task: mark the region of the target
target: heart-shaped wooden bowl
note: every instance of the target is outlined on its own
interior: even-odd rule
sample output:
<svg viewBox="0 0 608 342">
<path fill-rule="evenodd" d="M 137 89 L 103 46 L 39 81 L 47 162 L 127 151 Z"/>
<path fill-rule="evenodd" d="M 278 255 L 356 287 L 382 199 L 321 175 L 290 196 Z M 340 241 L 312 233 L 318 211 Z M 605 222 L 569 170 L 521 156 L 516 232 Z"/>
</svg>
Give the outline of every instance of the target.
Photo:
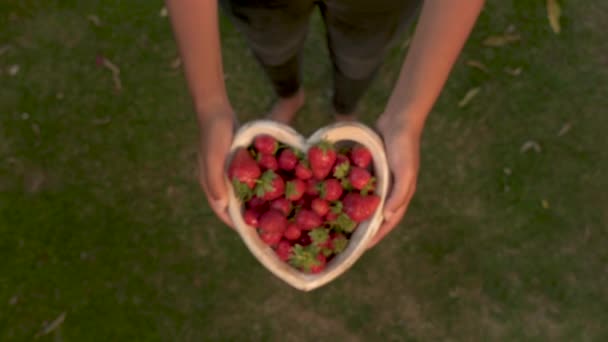
<svg viewBox="0 0 608 342">
<path fill-rule="evenodd" d="M 257 135 L 266 134 L 274 136 L 278 141 L 305 152 L 313 145 L 321 140 L 326 140 L 332 142 L 349 141 L 358 143 L 367 147 L 372 152 L 374 171 L 377 181 L 375 193 L 382 199 L 377 210 L 370 219 L 359 224 L 352 236 L 346 249 L 329 262 L 325 270 L 318 274 L 304 274 L 278 258 L 274 251 L 259 238 L 256 229 L 246 224 L 243 219 L 243 203 L 234 194 L 231 183 L 226 176 L 226 182 L 229 189 L 229 206 L 228 211 L 236 229 L 252 254 L 269 270 L 275 275 L 297 289 L 304 291 L 309 291 L 329 283 L 350 268 L 354 263 L 365 251 L 370 241 L 383 221 L 382 210 L 389 186 L 389 170 L 383 143 L 379 136 L 372 130 L 363 124 L 355 123 L 338 123 L 321 128 L 314 133 L 310 138 L 306 139 L 290 127 L 272 121 L 260 120 L 245 124 L 235 134 L 228 159 L 228 164 L 236 148 L 250 146 Z"/>
</svg>

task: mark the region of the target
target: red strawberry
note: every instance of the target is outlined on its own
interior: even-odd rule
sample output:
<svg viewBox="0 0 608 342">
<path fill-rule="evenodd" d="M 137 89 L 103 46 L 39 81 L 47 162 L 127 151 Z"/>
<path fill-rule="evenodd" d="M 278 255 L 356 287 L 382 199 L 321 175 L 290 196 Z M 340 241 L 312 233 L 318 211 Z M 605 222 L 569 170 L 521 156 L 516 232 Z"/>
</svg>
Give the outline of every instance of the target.
<svg viewBox="0 0 608 342">
<path fill-rule="evenodd" d="M 347 214 L 349 218 L 356 222 L 361 222 L 366 220 L 370 218 L 373 214 L 378 206 L 380 202 L 380 198 L 375 195 L 371 195 L 363 196 L 357 193 L 352 192 L 346 195 L 343 201 L 343 211 Z"/>
<path fill-rule="evenodd" d="M 265 170 L 271 170 L 276 171 L 278 168 L 278 163 L 276 159 L 273 155 L 267 154 L 261 154 L 259 155 L 258 156 L 258 164 Z"/>
<path fill-rule="evenodd" d="M 265 211 L 261 209 L 266 203 L 266 201 L 259 197 L 255 196 L 254 196 L 246 203 L 248 208 L 253 209 L 259 212 Z"/>
<path fill-rule="evenodd" d="M 285 238 L 289 239 L 290 240 L 297 240 L 301 235 L 301 231 L 296 224 L 292 222 L 293 223 L 289 223 L 286 229 L 284 234 Z"/>
<path fill-rule="evenodd" d="M 366 187 L 372 178 L 370 173 L 366 169 L 359 167 L 353 167 L 349 174 L 348 179 L 353 188 L 360 190 Z"/>
<path fill-rule="evenodd" d="M 259 227 L 261 231 L 269 233 L 278 233 L 283 234 L 287 226 L 287 219 L 283 213 L 274 209 L 272 209 L 264 213 L 263 213 L 259 219 Z"/>
<path fill-rule="evenodd" d="M 280 241 L 282 237 L 282 233 L 271 232 L 261 231 L 259 234 L 263 242 L 270 246 L 275 245 Z"/>
<path fill-rule="evenodd" d="M 307 186 L 303 180 L 296 178 L 286 183 L 285 191 L 285 195 L 288 200 L 292 201 L 296 201 L 300 199 L 304 194 L 306 190 Z"/>
<path fill-rule="evenodd" d="M 254 146 L 257 151 L 261 154 L 266 155 L 274 155 L 278 147 L 278 143 L 275 138 L 269 135 L 260 135 L 255 137 L 254 142 Z"/>
<path fill-rule="evenodd" d="M 339 179 L 343 179 L 347 176 L 350 169 L 350 161 L 346 155 L 342 154 L 338 154 L 337 159 L 336 157 L 336 162 L 333 168 L 332 174 L 335 178 Z"/>
<path fill-rule="evenodd" d="M 312 241 L 311 240 L 310 236 L 307 234 L 301 234 L 300 238 L 298 239 L 297 243 L 303 246 L 307 246 L 311 244 Z"/>
<path fill-rule="evenodd" d="M 343 192 L 343 188 L 340 182 L 336 179 L 328 179 L 321 183 L 320 190 L 320 197 L 328 201 L 333 201 L 338 200 L 341 196 Z"/>
<path fill-rule="evenodd" d="M 298 159 L 296 155 L 293 150 L 292 150 L 288 148 L 281 151 L 281 152 L 278 159 L 278 164 L 280 168 L 284 170 L 289 171 L 293 170 L 298 162 Z"/>
<path fill-rule="evenodd" d="M 255 189 L 256 196 L 260 197 L 265 200 L 270 201 L 277 198 L 282 196 L 284 194 L 285 186 L 283 179 L 272 170 L 266 170 L 260 179 L 258 184 Z"/>
<path fill-rule="evenodd" d="M 308 151 L 308 159 L 310 163 L 312 172 L 314 177 L 319 180 L 325 179 L 329 175 L 336 160 L 336 152 L 334 146 L 330 142 L 326 141 L 322 141 L 317 144 L 311 147 Z"/>
<path fill-rule="evenodd" d="M 278 243 L 278 244 L 276 248 L 276 253 L 281 260 L 286 262 L 287 261 L 288 261 L 292 252 L 292 247 L 288 241 L 283 240 Z"/>
<path fill-rule="evenodd" d="M 303 180 L 307 180 L 311 178 L 312 178 L 313 175 L 309 165 L 307 161 L 303 160 L 298 163 L 295 168 L 295 173 L 296 177 Z"/>
<path fill-rule="evenodd" d="M 326 215 L 325 217 L 326 221 L 333 221 L 337 219 L 338 218 L 338 214 L 331 211 L 329 211 Z"/>
<path fill-rule="evenodd" d="M 326 257 L 323 253 L 319 253 L 316 258 L 317 262 L 316 264 L 310 267 L 310 273 L 315 274 L 317 274 L 324 270 L 326 265 Z"/>
<path fill-rule="evenodd" d="M 270 207 L 271 209 L 275 209 L 281 212 L 286 216 L 288 216 L 291 211 L 291 206 L 292 208 L 291 202 L 287 199 L 283 197 L 276 199 L 271 202 Z"/>
<path fill-rule="evenodd" d="M 239 148 L 235 153 L 228 170 L 228 177 L 234 183 L 238 182 L 243 183 L 250 189 L 254 189 L 257 180 L 261 174 L 261 170 L 247 149 L 243 148 Z"/>
<path fill-rule="evenodd" d="M 259 215 L 256 211 L 251 209 L 246 209 L 243 215 L 243 218 L 245 222 L 245 223 L 253 227 L 257 227 L 259 223 L 258 219 Z"/>
<path fill-rule="evenodd" d="M 367 168 L 369 164 L 370 164 L 372 160 L 372 156 L 370 151 L 365 147 L 361 145 L 357 145 L 352 148 L 352 149 L 350 153 L 351 158 L 354 164 L 362 168 Z"/>
<path fill-rule="evenodd" d="M 315 196 L 319 194 L 318 183 L 318 181 L 311 179 L 310 178 L 307 182 L 306 194 L 309 195 Z"/>
<path fill-rule="evenodd" d="M 318 227 L 322 225 L 322 221 L 321 217 L 314 212 L 306 209 L 302 209 L 296 214 L 295 218 L 295 222 L 301 230 L 311 230 Z"/>
<path fill-rule="evenodd" d="M 328 202 L 327 201 L 320 198 L 314 198 L 311 202 L 311 208 L 317 215 L 321 216 L 321 217 L 326 215 L 329 211 L 330 207 Z"/>
</svg>

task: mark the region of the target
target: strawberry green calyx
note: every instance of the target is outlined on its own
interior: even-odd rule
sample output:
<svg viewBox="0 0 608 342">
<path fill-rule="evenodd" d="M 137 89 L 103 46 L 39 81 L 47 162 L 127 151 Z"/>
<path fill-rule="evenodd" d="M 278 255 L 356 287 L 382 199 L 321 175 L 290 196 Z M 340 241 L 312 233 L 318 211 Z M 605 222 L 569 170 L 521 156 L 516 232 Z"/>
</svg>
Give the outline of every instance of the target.
<svg viewBox="0 0 608 342">
<path fill-rule="evenodd" d="M 269 192 L 274 190 L 272 183 L 272 182 L 277 175 L 271 170 L 266 170 L 268 171 L 265 171 L 257 182 L 257 184 L 254 190 L 256 196 L 261 197 L 263 197 L 266 192 Z"/>
<path fill-rule="evenodd" d="M 315 228 L 309 232 L 309 235 L 314 245 L 320 245 L 326 243 L 329 238 L 329 233 L 327 229 L 323 228 Z"/>
<path fill-rule="evenodd" d="M 334 221 L 330 222 L 331 227 L 338 231 L 340 231 L 348 233 L 353 232 L 357 225 L 357 223 L 349 218 L 345 213 L 341 213 Z"/>
<path fill-rule="evenodd" d="M 361 195 L 363 195 L 365 196 L 374 190 L 376 179 L 375 177 L 372 177 L 368 182 L 362 190 L 361 188 Z"/>
<path fill-rule="evenodd" d="M 334 177 L 341 180 L 345 180 L 350 170 L 350 163 L 346 161 L 338 165 L 337 165 L 333 174 Z"/>
<path fill-rule="evenodd" d="M 326 257 L 331 256 L 329 255 L 333 254 L 333 250 L 329 248 L 325 247 L 324 246 L 321 250 L 321 253 Z"/>
<path fill-rule="evenodd" d="M 319 251 L 317 246 L 311 245 L 304 247 L 299 244 L 295 244 L 293 248 L 292 253 L 289 257 L 289 263 L 293 266 L 300 269 L 310 273 L 311 268 L 315 266 L 320 266 L 320 261 L 316 257 Z"/>
<path fill-rule="evenodd" d="M 346 190 L 352 190 L 353 188 L 353 187 L 350 182 L 347 178 L 343 178 L 342 180 L 341 178 L 341 184 L 345 191 Z"/>
<path fill-rule="evenodd" d="M 333 202 L 330 210 L 335 214 L 340 214 L 343 210 L 343 206 L 342 202 L 339 201 Z"/>
<path fill-rule="evenodd" d="M 333 251 L 337 254 L 338 254 L 344 251 L 346 248 L 348 244 L 348 240 L 343 236 L 339 236 L 332 240 L 333 248 L 334 248 Z"/>
<path fill-rule="evenodd" d="M 247 201 L 251 199 L 253 195 L 253 191 L 244 183 L 236 179 L 233 179 L 232 184 L 237 198 L 242 201 Z"/>
<path fill-rule="evenodd" d="M 332 143 L 327 140 L 322 140 L 315 145 L 325 153 L 330 150 L 335 150 L 333 143 Z"/>
<path fill-rule="evenodd" d="M 301 160 L 305 158 L 305 154 L 301 150 L 293 149 L 292 147 L 291 151 L 292 150 L 298 159 L 299 160 Z"/>
</svg>

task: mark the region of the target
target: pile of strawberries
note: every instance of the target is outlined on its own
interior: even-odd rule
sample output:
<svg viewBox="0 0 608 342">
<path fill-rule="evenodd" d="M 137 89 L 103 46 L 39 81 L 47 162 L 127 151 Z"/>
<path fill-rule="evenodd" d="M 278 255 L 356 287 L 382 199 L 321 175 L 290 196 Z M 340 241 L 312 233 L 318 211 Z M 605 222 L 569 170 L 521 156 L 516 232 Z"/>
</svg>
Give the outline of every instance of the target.
<svg viewBox="0 0 608 342">
<path fill-rule="evenodd" d="M 378 207 L 380 199 L 375 193 L 375 180 L 373 176 L 372 155 L 366 147 L 357 144 L 339 149 L 329 142 L 323 141 L 311 147 L 306 155 L 277 141 L 274 137 L 267 135 L 258 135 L 249 147 L 236 150 L 228 170 L 228 175 L 233 185 L 236 196 L 244 202 L 243 220 L 250 226 L 256 228 L 261 239 L 274 249 L 279 258 L 301 271 L 309 273 L 320 273 L 334 256 L 345 250 L 352 234 L 360 223 L 370 218 Z"/>
</svg>

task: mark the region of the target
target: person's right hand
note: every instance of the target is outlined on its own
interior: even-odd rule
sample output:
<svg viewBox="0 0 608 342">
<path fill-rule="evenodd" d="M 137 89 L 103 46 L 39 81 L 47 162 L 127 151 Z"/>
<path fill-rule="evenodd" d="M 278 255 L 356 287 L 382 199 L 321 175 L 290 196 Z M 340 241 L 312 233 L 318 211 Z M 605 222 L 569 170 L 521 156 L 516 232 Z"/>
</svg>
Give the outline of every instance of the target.
<svg viewBox="0 0 608 342">
<path fill-rule="evenodd" d="M 236 120 L 232 109 L 227 109 L 222 111 L 206 115 L 199 119 L 200 131 L 198 162 L 198 176 L 199 182 L 206 195 L 210 207 L 221 220 L 229 226 L 233 228 L 233 224 L 227 212 L 228 204 L 228 189 L 226 185 L 224 175 L 226 158 L 230 150 Z"/>
</svg>

